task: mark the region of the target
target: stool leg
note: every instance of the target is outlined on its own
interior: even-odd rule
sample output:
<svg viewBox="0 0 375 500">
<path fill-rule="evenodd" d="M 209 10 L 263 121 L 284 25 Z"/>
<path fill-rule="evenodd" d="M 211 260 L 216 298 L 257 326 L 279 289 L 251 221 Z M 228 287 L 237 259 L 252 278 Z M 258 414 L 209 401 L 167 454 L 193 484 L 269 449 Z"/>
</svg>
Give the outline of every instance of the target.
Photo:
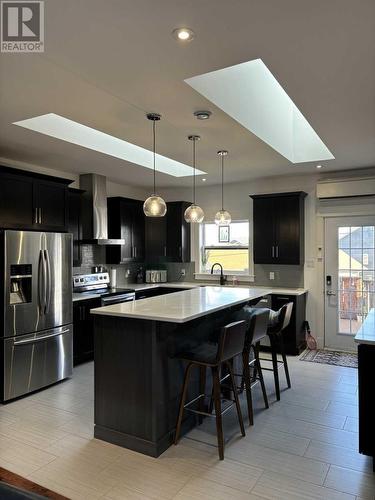
<svg viewBox="0 0 375 500">
<path fill-rule="evenodd" d="M 276 340 L 274 335 L 270 335 L 271 348 L 272 354 L 272 358 L 273 370 L 275 387 L 276 395 L 277 400 L 280 400 L 280 393 L 279 376 L 278 372 L 277 353 L 277 345 Z"/>
<path fill-rule="evenodd" d="M 186 398 L 189 378 L 191 369 L 193 367 L 193 363 L 189 363 L 185 371 L 184 379 L 179 408 L 179 410 L 176 428 L 174 444 L 176 445 L 178 444 L 181 428 L 182 419 L 184 410 L 184 406 Z"/>
<path fill-rule="evenodd" d="M 222 424 L 221 405 L 221 395 L 220 382 L 219 371 L 218 367 L 212 367 L 212 373 L 214 393 L 215 416 L 216 424 L 218 445 L 219 455 L 220 460 L 224 460 L 224 441 Z"/>
<path fill-rule="evenodd" d="M 251 393 L 251 380 L 249 362 L 249 351 L 243 351 L 242 355 L 243 361 L 243 377 L 245 382 L 245 386 L 247 402 L 248 413 L 249 421 L 250 426 L 254 425 L 253 416 L 252 394 Z"/>
<path fill-rule="evenodd" d="M 284 365 L 285 374 L 287 382 L 288 388 L 291 388 L 291 384 L 288 366 L 287 359 L 285 352 L 285 348 L 284 345 L 282 332 L 280 332 L 278 336 L 279 338 L 279 344 L 282 357 Z"/>
<path fill-rule="evenodd" d="M 234 396 L 237 412 L 239 422 L 242 435 L 243 436 L 245 436 L 245 432 L 242 415 L 239 399 L 237 390 L 233 371 L 232 367 L 231 362 L 227 362 L 227 364 L 229 371 L 230 375 L 231 383 L 233 390 Z"/>
<path fill-rule="evenodd" d="M 258 343 L 253 347 L 255 359 L 255 364 L 258 374 L 259 379 L 261 386 L 262 391 L 265 405 L 265 408 L 268 409 L 269 407 L 268 399 L 265 385 L 264 380 L 263 374 L 259 357 L 259 343 Z"/>
<path fill-rule="evenodd" d="M 200 395 L 205 394 L 206 384 L 206 366 L 201 366 L 200 369 L 200 387 L 199 392 L 200 390 Z M 199 400 L 199 411 L 204 411 L 204 403 L 205 401 L 204 397 Z M 198 417 L 198 421 L 199 425 L 202 424 L 203 418 L 203 416 L 199 414 Z"/>
</svg>

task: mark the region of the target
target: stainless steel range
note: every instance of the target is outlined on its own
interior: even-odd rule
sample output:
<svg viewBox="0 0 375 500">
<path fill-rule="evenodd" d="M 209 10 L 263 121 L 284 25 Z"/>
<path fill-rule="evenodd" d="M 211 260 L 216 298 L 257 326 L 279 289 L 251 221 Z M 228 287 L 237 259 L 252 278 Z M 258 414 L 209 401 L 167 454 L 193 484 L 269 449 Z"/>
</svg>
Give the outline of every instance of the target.
<svg viewBox="0 0 375 500">
<path fill-rule="evenodd" d="M 72 264 L 72 234 L 66 234 L 24 231 L 2 230 L 0 234 L 0 371 L 0 401 L 4 402 L 36 390 L 72 375 L 73 358 L 72 353 L 73 338 L 71 274 Z"/>
<path fill-rule="evenodd" d="M 101 297 L 101 305 L 103 306 L 135 300 L 135 293 L 134 289 L 113 287 L 110 286 L 110 280 L 108 272 L 98 273 L 79 275 L 73 275 L 73 289 L 74 293 L 80 293 L 89 295 L 96 294 Z"/>
</svg>

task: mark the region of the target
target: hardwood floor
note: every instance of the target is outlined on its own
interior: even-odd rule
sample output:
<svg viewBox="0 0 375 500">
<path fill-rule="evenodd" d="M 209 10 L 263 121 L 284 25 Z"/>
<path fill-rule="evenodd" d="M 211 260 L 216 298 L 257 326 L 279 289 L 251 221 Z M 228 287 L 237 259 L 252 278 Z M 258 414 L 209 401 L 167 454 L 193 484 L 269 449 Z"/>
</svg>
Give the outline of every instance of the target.
<svg viewBox="0 0 375 500">
<path fill-rule="evenodd" d="M 0 407 L 0 466 L 12 471 L 58 493 L 73 499 L 174 499 L 183 500 L 224 499 L 255 500 L 268 499 L 297 500 L 301 499 L 356 500 L 375 500 L 375 479 L 371 460 L 358 453 L 357 418 L 357 374 L 356 369 L 302 362 L 295 358 L 289 358 L 293 388 L 281 392 L 281 401 L 276 403 L 271 373 L 265 372 L 270 404 L 270 410 L 264 410 L 259 385 L 254 390 L 255 425 L 251 428 L 246 426 L 246 438 L 241 438 L 235 411 L 227 413 L 224 418 L 224 428 L 226 443 L 224 463 L 219 461 L 216 446 L 215 422 L 210 418 L 157 459 L 145 456 L 93 439 L 93 363 L 82 365 L 75 369 L 74 378 L 29 397 Z M 284 371 L 280 370 L 281 386 L 285 386 Z M 243 414 L 246 415 L 246 403 L 242 400 Z"/>
</svg>

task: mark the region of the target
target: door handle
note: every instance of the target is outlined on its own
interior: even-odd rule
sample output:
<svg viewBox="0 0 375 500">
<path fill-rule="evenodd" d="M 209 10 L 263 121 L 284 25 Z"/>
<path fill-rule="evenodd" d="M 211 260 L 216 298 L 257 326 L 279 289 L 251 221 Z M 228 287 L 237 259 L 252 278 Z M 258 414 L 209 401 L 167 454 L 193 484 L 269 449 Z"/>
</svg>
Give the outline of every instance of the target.
<svg viewBox="0 0 375 500">
<path fill-rule="evenodd" d="M 25 340 L 15 341 L 14 341 L 13 345 L 23 345 L 37 342 L 45 340 L 51 338 L 59 336 L 65 333 L 67 333 L 71 330 L 66 329 L 61 331 L 60 332 L 49 335 L 42 336 Z"/>
<path fill-rule="evenodd" d="M 325 293 L 329 296 L 336 296 L 336 292 L 329 290 Z"/>
<path fill-rule="evenodd" d="M 44 255 L 44 251 L 40 249 L 38 268 L 38 298 L 41 315 L 45 313 L 46 303 L 46 272 Z"/>
<path fill-rule="evenodd" d="M 45 310 L 45 314 L 49 312 L 50 305 L 51 301 L 51 293 L 52 289 L 51 278 L 51 269 L 49 255 L 48 250 L 44 250 L 44 254 L 46 266 L 46 279 L 45 288 L 46 292 L 45 293 L 46 299 Z"/>
</svg>

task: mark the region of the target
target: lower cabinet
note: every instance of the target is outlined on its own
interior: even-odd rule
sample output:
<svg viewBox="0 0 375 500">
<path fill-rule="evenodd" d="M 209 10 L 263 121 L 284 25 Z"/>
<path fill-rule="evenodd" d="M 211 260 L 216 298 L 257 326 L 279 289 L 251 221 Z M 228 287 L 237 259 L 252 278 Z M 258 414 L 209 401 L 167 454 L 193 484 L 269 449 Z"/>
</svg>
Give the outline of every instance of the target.
<svg viewBox="0 0 375 500">
<path fill-rule="evenodd" d="M 94 359 L 94 324 L 92 315 L 90 314 L 90 310 L 97 307 L 100 307 L 101 303 L 100 298 L 93 298 L 95 299 L 82 300 L 73 302 L 73 360 L 74 365 Z"/>
</svg>

